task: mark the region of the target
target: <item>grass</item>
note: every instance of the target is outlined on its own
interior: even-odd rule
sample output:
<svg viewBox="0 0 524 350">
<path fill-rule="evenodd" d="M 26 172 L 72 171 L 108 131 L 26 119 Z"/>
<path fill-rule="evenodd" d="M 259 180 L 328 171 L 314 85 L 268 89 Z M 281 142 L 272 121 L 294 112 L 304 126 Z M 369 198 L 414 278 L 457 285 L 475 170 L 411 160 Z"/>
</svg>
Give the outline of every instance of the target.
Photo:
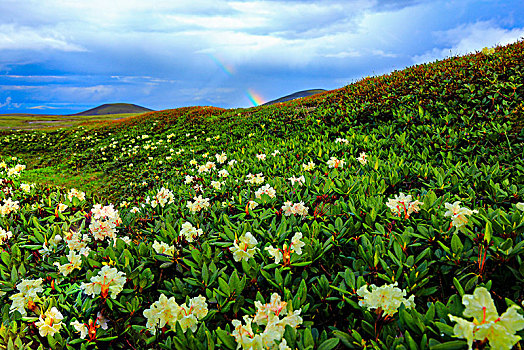
<svg viewBox="0 0 524 350">
<path fill-rule="evenodd" d="M 111 114 L 87 116 L 71 115 L 16 115 L 18 114 L 10 115 L 8 114 L 0 115 L 0 129 L 14 129 L 21 130 L 44 129 L 56 128 L 73 127 L 86 123 L 110 121 L 139 115 L 143 113 L 123 113 L 121 114 Z"/>
</svg>

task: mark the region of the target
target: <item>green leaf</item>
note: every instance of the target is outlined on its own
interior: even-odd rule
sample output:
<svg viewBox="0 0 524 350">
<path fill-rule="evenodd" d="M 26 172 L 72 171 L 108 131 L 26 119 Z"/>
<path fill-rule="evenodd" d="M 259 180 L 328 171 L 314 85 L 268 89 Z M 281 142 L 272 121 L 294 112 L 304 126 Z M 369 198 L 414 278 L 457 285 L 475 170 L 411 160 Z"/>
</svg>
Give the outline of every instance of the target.
<svg viewBox="0 0 524 350">
<path fill-rule="evenodd" d="M 485 230 L 484 239 L 488 244 L 491 240 L 491 239 L 493 231 L 492 224 L 490 220 L 486 221 L 486 225 Z"/>
<path fill-rule="evenodd" d="M 340 340 L 337 338 L 330 338 L 323 342 L 322 342 L 318 348 L 318 350 L 330 350 L 334 348 L 339 344 Z"/>
<path fill-rule="evenodd" d="M 430 345 L 430 350 L 456 350 L 467 349 L 468 345 L 466 341 L 458 340 L 454 340 L 456 341 L 451 341 L 431 346 Z"/>
<path fill-rule="evenodd" d="M 229 349 L 236 349 L 236 342 L 233 336 L 232 336 L 227 332 L 219 328 L 216 331 L 217 336 L 224 346 Z"/>
<path fill-rule="evenodd" d="M 458 238 L 458 234 L 454 233 L 451 240 L 451 246 L 453 253 L 457 254 L 461 252 L 463 248 L 463 245 L 459 237 Z"/>
</svg>

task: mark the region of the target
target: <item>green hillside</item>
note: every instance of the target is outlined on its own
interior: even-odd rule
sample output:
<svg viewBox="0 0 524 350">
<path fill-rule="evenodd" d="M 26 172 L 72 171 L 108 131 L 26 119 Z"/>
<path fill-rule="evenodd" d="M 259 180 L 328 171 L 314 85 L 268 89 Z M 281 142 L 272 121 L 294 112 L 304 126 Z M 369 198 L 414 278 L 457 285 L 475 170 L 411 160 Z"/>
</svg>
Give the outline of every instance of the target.
<svg viewBox="0 0 524 350">
<path fill-rule="evenodd" d="M 524 103 L 524 40 L 504 47 L 409 68 L 379 77 L 368 77 L 340 89 L 287 102 L 246 109 L 190 107 L 148 113 L 119 120 L 45 131 L 0 131 L 0 207 L 0 288 L 1 310 L 0 348 L 107 349 L 347 349 L 468 349 L 522 349 L 524 332 L 524 136 L 523 125 Z"/>
</svg>

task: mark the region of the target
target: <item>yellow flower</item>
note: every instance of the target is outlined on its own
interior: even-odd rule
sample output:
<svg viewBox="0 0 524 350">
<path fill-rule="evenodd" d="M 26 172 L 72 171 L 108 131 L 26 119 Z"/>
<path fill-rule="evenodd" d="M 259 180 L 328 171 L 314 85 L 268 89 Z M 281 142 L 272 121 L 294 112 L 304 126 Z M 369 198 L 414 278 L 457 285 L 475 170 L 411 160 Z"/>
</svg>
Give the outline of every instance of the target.
<svg viewBox="0 0 524 350">
<path fill-rule="evenodd" d="M 465 309 L 463 313 L 464 317 L 473 317 L 472 322 L 456 316 L 448 315 L 450 320 L 456 322 L 454 329 L 454 333 L 456 337 L 467 339 L 469 349 L 471 349 L 475 340 L 483 341 L 487 339 L 492 349 L 496 350 L 511 349 L 521 338 L 514 333 L 524 328 L 524 317 L 517 312 L 520 308 L 514 304 L 508 308 L 505 313 L 499 316 L 490 294 L 484 287 L 477 287 L 472 295 L 465 294 L 462 299 Z"/>
</svg>

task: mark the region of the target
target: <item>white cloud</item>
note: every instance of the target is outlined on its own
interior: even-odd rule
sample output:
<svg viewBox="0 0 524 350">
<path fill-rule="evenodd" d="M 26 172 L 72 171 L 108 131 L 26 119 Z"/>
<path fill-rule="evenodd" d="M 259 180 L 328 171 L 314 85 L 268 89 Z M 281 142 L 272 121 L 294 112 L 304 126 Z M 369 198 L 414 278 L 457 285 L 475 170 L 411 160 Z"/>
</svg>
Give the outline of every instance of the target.
<svg viewBox="0 0 524 350">
<path fill-rule="evenodd" d="M 0 103 L 0 108 L 6 107 L 6 109 L 18 108 L 22 105 L 19 103 L 13 103 L 11 97 L 7 97 L 4 103 Z"/>
<path fill-rule="evenodd" d="M 439 43 L 443 44 L 444 48 L 435 48 L 422 54 L 413 57 L 413 63 L 421 63 L 469 53 L 482 50 L 485 47 L 492 47 L 498 45 L 505 45 L 516 41 L 524 37 L 524 28 L 505 29 L 497 26 L 493 23 L 488 21 L 480 21 L 474 23 L 464 24 L 449 30 L 436 32 L 435 31 L 434 35 Z"/>
<path fill-rule="evenodd" d="M 53 29 L 47 28 L 40 28 L 22 27 L 11 24 L 0 24 L 0 50 L 35 50 L 50 49 L 62 51 L 86 51 L 83 47 L 69 42 L 67 40 L 64 36 Z"/>
</svg>

